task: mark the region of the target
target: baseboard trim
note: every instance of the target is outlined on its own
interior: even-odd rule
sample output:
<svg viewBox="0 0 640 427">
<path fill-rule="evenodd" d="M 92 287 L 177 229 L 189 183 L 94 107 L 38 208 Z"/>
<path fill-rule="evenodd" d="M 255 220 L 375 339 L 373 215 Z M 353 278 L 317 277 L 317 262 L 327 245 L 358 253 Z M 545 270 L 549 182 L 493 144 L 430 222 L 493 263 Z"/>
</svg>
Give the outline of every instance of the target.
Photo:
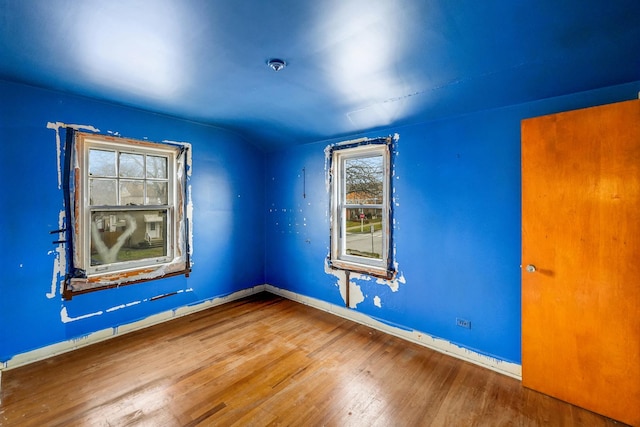
<svg viewBox="0 0 640 427">
<path fill-rule="evenodd" d="M 265 291 L 324 311 L 347 319 L 448 355 L 455 357 L 517 379 L 521 380 L 521 365 L 504 361 L 481 354 L 419 331 L 401 329 L 378 321 L 360 312 L 270 285 L 264 284 L 232 293 L 221 297 L 215 298 L 199 303 L 160 313 L 135 322 L 97 331 L 82 337 L 54 344 L 16 355 L 7 361 L 0 363 L 0 390 L 1 384 L 2 372 L 42 360 L 138 330 L 230 302 Z"/>
<path fill-rule="evenodd" d="M 398 328 L 378 321 L 364 314 L 351 309 L 299 294 L 270 285 L 266 283 L 265 287 L 266 291 L 280 296 L 353 321 L 431 349 L 494 371 L 519 380 L 522 378 L 522 369 L 520 364 L 504 361 L 469 350 L 443 339 L 437 338 L 423 332 Z"/>
<path fill-rule="evenodd" d="M 165 311 L 134 322 L 93 332 L 85 336 L 54 344 L 16 355 L 7 361 L 0 364 L 0 382 L 3 369 L 8 370 L 39 361 L 109 339 L 177 318 L 207 309 L 265 291 L 265 285 L 258 285 L 253 287 L 192 305 L 185 306 L 172 310 Z"/>
</svg>

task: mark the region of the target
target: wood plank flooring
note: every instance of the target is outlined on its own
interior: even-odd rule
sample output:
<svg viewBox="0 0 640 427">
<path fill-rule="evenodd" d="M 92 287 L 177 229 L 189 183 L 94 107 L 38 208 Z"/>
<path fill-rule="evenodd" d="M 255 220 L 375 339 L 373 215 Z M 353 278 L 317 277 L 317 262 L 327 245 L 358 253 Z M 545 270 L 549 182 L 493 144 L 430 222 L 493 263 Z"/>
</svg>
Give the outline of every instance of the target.
<svg viewBox="0 0 640 427">
<path fill-rule="evenodd" d="M 3 373 L 0 409 L 0 426 L 276 426 L 280 425 L 313 426 L 613 426 L 619 423 L 522 387 L 519 381 L 318 310 L 267 293 L 263 293 L 181 318 Z"/>
</svg>

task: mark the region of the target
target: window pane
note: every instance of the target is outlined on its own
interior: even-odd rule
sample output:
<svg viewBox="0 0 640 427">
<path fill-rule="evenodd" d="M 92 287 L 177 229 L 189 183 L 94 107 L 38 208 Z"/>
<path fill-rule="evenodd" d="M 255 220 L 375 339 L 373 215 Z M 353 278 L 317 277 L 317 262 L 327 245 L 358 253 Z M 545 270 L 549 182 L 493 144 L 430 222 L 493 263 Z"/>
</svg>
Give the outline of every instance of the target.
<svg viewBox="0 0 640 427">
<path fill-rule="evenodd" d="M 116 194 L 116 179 L 90 179 L 89 199 L 89 204 L 93 206 L 117 205 Z"/>
<path fill-rule="evenodd" d="M 89 176 L 106 176 L 115 177 L 116 173 L 115 160 L 116 156 L 114 151 L 109 151 L 90 149 L 89 152 Z"/>
<path fill-rule="evenodd" d="M 122 177 L 136 178 L 140 178 L 144 177 L 144 156 L 140 154 L 125 153 L 121 153 L 119 161 L 120 163 L 119 176 Z"/>
<path fill-rule="evenodd" d="M 96 211 L 91 213 L 91 266 L 163 257 L 167 255 L 167 211 Z"/>
<path fill-rule="evenodd" d="M 371 208 L 363 209 L 350 209 L 345 209 L 346 213 L 345 248 L 345 253 L 349 255 L 361 256 L 367 258 L 382 259 L 383 250 L 382 246 L 383 242 L 382 217 L 382 209 L 375 209 Z"/>
<path fill-rule="evenodd" d="M 351 204 L 383 204 L 383 179 L 384 173 L 382 156 L 376 156 L 374 157 L 347 159 L 345 161 L 345 202 Z"/>
<path fill-rule="evenodd" d="M 166 179 L 167 177 L 167 157 L 147 156 L 147 163 L 146 176 L 147 178 Z"/>
<path fill-rule="evenodd" d="M 160 205 L 164 205 L 168 203 L 168 192 L 167 194 L 168 182 L 159 182 L 147 181 L 147 189 L 146 204 Z"/>
<path fill-rule="evenodd" d="M 120 205 L 144 205 L 144 181 L 130 181 L 120 180 Z"/>
</svg>

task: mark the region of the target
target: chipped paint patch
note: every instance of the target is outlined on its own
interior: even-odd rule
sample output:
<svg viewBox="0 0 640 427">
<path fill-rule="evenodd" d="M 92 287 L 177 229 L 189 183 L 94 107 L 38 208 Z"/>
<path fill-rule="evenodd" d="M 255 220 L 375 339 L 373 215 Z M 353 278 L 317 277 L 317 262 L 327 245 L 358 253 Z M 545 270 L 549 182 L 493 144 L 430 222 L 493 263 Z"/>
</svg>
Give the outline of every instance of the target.
<svg viewBox="0 0 640 427">
<path fill-rule="evenodd" d="M 135 301 L 128 303 L 119 305 L 105 310 L 105 311 L 109 313 L 120 309 L 126 308 L 140 304 L 143 301 Z"/>
<path fill-rule="evenodd" d="M 183 179 L 181 174 L 183 170 L 186 176 L 186 219 L 188 222 L 188 234 L 186 237 L 188 254 L 190 258 L 190 264 L 192 267 L 194 263 L 192 258 L 193 252 L 193 210 L 192 187 L 190 183 L 190 178 L 192 174 L 193 163 L 192 158 L 192 144 L 188 142 L 167 140 L 163 140 L 162 143 L 169 144 L 181 147 L 185 150 L 186 155 L 186 159 L 179 158 L 179 162 L 184 162 L 183 167 L 178 167 L 179 179 Z M 184 240 L 185 236 L 181 233 L 179 237 L 181 242 Z M 180 227 L 181 231 L 185 228 L 184 227 Z"/>
<path fill-rule="evenodd" d="M 104 313 L 102 310 L 95 312 L 75 317 L 71 317 L 69 316 L 67 311 L 67 307 L 63 306 L 60 313 L 61 320 L 63 323 L 67 323 L 79 320 L 97 316 L 101 315 Z"/>
<path fill-rule="evenodd" d="M 371 280 L 370 276 L 356 273 L 350 271 L 349 290 L 349 308 L 357 308 L 357 305 L 365 300 L 365 296 L 360 286 L 350 279 L 363 280 Z M 337 280 L 334 286 L 338 287 L 341 297 L 345 303 L 347 303 L 346 286 L 346 278 L 347 272 L 343 270 L 333 269 L 329 266 L 327 258 L 325 260 L 325 273 L 334 276 Z"/>
<path fill-rule="evenodd" d="M 379 296 L 375 296 L 373 301 L 375 306 L 381 308 L 382 308 L 382 305 L 381 300 Z"/>
<path fill-rule="evenodd" d="M 59 243 L 54 251 L 49 251 L 49 254 L 55 254 L 53 268 L 53 272 L 50 291 L 46 293 L 46 298 L 51 299 L 56 296 L 56 290 L 59 284 L 60 286 L 60 295 L 62 292 L 63 280 L 66 269 L 66 252 L 63 244 Z M 61 210 L 59 213 L 58 224 L 58 229 L 63 229 L 65 222 L 65 210 Z"/>
<path fill-rule="evenodd" d="M 66 124 L 62 122 L 47 122 L 47 128 L 55 130 L 56 146 L 57 172 L 58 185 L 58 189 L 61 189 L 62 185 L 62 148 L 59 129 L 62 128 L 71 128 L 77 130 L 84 130 L 93 132 L 97 133 L 101 131 L 93 126 L 89 125 Z"/>
</svg>

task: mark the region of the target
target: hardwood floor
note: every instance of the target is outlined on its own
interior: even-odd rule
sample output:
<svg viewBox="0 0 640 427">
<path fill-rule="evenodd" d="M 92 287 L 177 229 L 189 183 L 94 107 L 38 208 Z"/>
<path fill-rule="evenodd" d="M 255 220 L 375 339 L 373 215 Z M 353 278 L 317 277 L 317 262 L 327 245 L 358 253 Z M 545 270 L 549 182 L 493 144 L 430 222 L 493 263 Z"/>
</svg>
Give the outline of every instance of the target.
<svg viewBox="0 0 640 427">
<path fill-rule="evenodd" d="M 263 293 L 122 336 L 69 353 L 3 373 L 0 426 L 111 426 L 134 425 L 157 426 L 239 426 L 314 425 L 340 426 L 613 426 L 619 423 L 522 387 L 519 381 L 318 310 L 267 293 Z"/>
</svg>

